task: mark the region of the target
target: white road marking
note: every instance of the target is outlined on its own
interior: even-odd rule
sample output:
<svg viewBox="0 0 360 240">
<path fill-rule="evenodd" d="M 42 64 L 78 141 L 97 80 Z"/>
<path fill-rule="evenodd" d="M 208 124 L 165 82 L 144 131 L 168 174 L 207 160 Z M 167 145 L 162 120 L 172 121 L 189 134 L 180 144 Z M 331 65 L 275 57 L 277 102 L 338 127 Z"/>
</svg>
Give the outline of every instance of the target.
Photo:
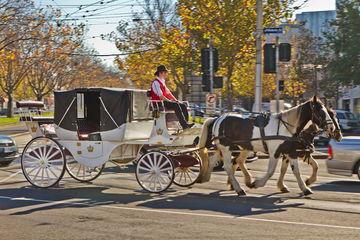
<svg viewBox="0 0 360 240">
<path fill-rule="evenodd" d="M 21 170 L 17 172 L 16 172 L 5 178 L 0 180 L 0 183 L 4 182 L 16 176 L 21 173 L 22 173 L 22 170 Z"/>
<path fill-rule="evenodd" d="M 340 229 L 359 230 L 360 232 L 360 227 L 345 226 L 339 225 L 320 224 L 314 223 L 303 222 L 299 222 L 280 220 L 269 219 L 250 217 L 235 216 L 215 214 L 202 213 L 186 212 L 167 210 L 152 209 L 135 207 L 115 206 L 101 205 L 91 204 L 85 203 L 73 202 L 69 200 L 57 201 L 39 199 L 27 198 L 15 198 L 3 196 L 0 196 L 0 199 L 6 199 L 11 200 L 40 202 L 45 203 L 62 204 L 66 204 L 76 206 L 82 205 L 81 206 L 97 207 L 113 209 L 117 209 L 131 211 L 146 212 L 168 214 L 175 215 L 196 216 L 200 217 L 223 218 L 237 220 L 243 220 L 259 222 L 275 223 L 282 224 L 295 225 L 299 225 L 315 227 L 319 227 Z"/>
</svg>

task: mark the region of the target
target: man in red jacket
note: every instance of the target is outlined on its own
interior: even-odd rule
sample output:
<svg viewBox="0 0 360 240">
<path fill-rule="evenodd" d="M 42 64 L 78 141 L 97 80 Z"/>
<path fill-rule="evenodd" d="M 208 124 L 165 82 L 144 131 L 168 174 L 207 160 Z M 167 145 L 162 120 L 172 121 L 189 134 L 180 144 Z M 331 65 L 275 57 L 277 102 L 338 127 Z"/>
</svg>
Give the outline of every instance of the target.
<svg viewBox="0 0 360 240">
<path fill-rule="evenodd" d="M 187 106 L 176 99 L 167 87 L 165 81 L 168 76 L 168 69 L 163 65 L 159 65 L 155 73 L 156 78 L 152 81 L 150 95 L 151 100 L 162 100 L 164 103 L 164 108 L 174 110 L 177 117 L 183 129 L 190 128 L 194 125 L 194 123 L 188 124 L 188 115 Z"/>
</svg>

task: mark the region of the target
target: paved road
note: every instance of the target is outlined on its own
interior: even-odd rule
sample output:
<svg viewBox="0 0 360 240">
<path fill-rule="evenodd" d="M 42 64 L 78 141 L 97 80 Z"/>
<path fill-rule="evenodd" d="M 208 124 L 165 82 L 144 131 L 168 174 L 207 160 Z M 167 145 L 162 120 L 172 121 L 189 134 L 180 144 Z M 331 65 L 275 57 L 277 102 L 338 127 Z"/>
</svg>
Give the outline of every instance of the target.
<svg viewBox="0 0 360 240">
<path fill-rule="evenodd" d="M 135 179 L 132 165 L 121 169 L 109 163 L 102 176 L 90 184 L 77 183 L 66 175 L 58 187 L 50 189 L 39 189 L 29 186 L 19 171 L 19 165 L 15 164 L 7 168 L 0 169 L 0 231 L 3 239 L 341 239 L 360 239 L 360 181 L 354 177 L 350 178 L 331 175 L 326 172 L 324 160 L 320 160 L 320 170 L 318 182 L 312 187 L 315 193 L 307 198 L 301 197 L 294 177 L 289 173 L 285 179 L 292 193 L 280 194 L 276 187 L 277 174 L 270 179 L 266 187 L 259 189 L 247 189 L 248 197 L 238 197 L 231 191 L 226 191 L 226 176 L 223 171 L 215 172 L 209 183 L 195 185 L 191 188 L 182 188 L 174 186 L 162 195 L 149 194 L 141 190 Z M 260 160 L 248 165 L 254 176 L 261 176 L 266 168 L 267 160 Z M 310 175 L 310 168 L 305 164 L 300 164 L 304 176 Z M 238 178 L 242 184 L 241 172 L 237 172 Z"/>
</svg>

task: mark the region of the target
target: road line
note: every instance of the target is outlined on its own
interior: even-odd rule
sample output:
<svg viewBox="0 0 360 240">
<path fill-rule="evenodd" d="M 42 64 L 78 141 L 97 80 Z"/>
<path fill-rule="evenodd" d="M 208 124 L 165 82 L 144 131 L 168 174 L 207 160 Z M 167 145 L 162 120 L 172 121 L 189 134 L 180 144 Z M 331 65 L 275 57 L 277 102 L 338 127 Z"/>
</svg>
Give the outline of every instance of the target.
<svg viewBox="0 0 360 240">
<path fill-rule="evenodd" d="M 279 220 L 259 218 L 237 216 L 233 216 L 216 214 L 198 213 L 167 210 L 163 210 L 142 208 L 128 207 L 120 206 L 116 206 L 100 205 L 83 203 L 73 202 L 67 202 L 70 200 L 55 201 L 38 199 L 28 198 L 15 198 L 3 196 L 0 196 L 0 199 L 5 199 L 12 200 L 40 202 L 46 203 L 63 204 L 78 206 L 80 205 L 82 206 L 97 207 L 113 209 L 118 209 L 122 210 L 144 212 L 159 213 L 176 215 L 193 216 L 203 217 L 222 218 L 237 220 L 243 220 L 261 222 L 276 223 L 280 224 L 297 225 L 316 227 L 332 228 L 339 229 L 359 230 L 360 232 L 360 227 L 356 227 L 336 225 L 320 224 L 315 223 L 299 222 Z"/>
<path fill-rule="evenodd" d="M 4 182 L 16 176 L 21 173 L 22 173 L 22 170 L 21 170 L 17 172 L 16 172 L 5 178 L 1 180 L 0 179 L 0 183 Z"/>
</svg>

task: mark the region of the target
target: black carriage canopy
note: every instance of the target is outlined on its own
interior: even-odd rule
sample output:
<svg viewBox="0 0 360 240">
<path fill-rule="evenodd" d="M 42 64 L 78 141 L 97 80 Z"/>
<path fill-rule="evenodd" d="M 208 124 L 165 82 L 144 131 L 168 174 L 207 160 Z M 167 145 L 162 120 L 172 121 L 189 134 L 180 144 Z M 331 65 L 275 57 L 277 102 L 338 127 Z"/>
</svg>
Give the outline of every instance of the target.
<svg viewBox="0 0 360 240">
<path fill-rule="evenodd" d="M 77 89 L 64 91 L 54 91 L 55 101 L 55 106 L 54 121 L 56 125 L 67 130 L 76 131 L 81 128 L 88 132 L 107 131 L 115 129 L 126 122 L 151 119 L 151 114 L 147 107 L 147 102 L 148 98 L 146 90 L 123 89 L 113 88 L 81 88 Z"/>
</svg>

